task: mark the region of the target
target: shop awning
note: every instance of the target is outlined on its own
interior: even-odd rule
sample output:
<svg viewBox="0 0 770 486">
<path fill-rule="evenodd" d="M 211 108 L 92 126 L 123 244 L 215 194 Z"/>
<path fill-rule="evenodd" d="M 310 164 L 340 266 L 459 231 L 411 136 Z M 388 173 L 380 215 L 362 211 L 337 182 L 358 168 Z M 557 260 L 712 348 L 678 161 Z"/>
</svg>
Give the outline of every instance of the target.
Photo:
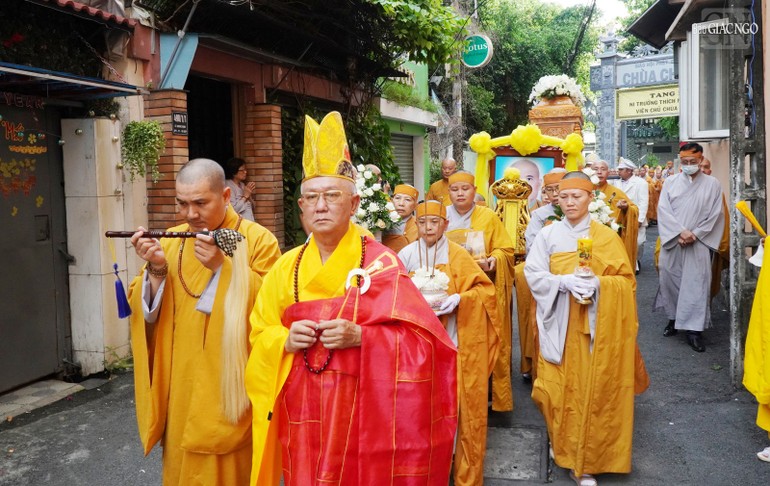
<svg viewBox="0 0 770 486">
<path fill-rule="evenodd" d="M 627 31 L 636 37 L 660 50 L 668 41 L 666 37 L 667 31 L 674 22 L 683 4 L 670 4 L 668 0 L 659 0 L 649 7 L 634 23 L 630 25 Z"/>
<path fill-rule="evenodd" d="M 79 76 L 70 73 L 60 72 L 34 67 L 0 62 L 0 91 L 9 92 L 48 98 L 78 101 L 93 99 L 127 96 L 144 94 L 146 90 L 133 85 L 89 77 Z"/>
</svg>

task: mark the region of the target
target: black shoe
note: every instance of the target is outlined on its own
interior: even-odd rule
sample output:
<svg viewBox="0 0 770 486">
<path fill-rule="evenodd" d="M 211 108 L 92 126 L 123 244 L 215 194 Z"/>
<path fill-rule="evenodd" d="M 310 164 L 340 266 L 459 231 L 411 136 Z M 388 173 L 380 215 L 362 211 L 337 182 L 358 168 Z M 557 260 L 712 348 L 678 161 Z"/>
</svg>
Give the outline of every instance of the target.
<svg viewBox="0 0 770 486">
<path fill-rule="evenodd" d="M 670 337 L 676 335 L 678 332 L 675 327 L 675 320 L 669 320 L 668 324 L 664 330 L 662 334 L 666 337 Z"/>
<path fill-rule="evenodd" d="M 696 331 L 688 331 L 687 336 L 687 340 L 688 344 L 694 351 L 699 352 L 705 352 L 705 347 L 702 342 L 701 333 Z"/>
</svg>

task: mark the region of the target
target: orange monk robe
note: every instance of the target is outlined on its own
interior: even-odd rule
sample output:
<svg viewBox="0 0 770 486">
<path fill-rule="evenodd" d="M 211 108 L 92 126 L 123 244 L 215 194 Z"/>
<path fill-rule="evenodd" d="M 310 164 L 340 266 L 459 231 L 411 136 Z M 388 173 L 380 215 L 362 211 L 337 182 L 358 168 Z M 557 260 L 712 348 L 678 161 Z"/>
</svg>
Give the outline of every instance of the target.
<svg viewBox="0 0 770 486">
<path fill-rule="evenodd" d="M 418 239 L 418 232 L 415 215 L 412 215 L 404 224 L 403 233 L 397 234 L 384 234 L 382 240 L 383 244 L 397 253 L 409 244 Z"/>
<path fill-rule="evenodd" d="M 452 241 L 461 245 L 465 242 L 468 231 L 483 231 L 487 256 L 493 256 L 496 260 L 496 270 L 493 277 L 496 293 L 498 334 L 501 340 L 498 356 L 493 373 L 492 384 L 492 409 L 496 411 L 509 411 L 513 409 L 513 401 L 511 375 L 512 322 L 511 309 L 515 259 L 515 248 L 511 238 L 502 222 L 494 211 L 487 207 L 475 206 L 470 217 L 470 228 L 447 231 L 446 235 Z M 452 223 L 450 218 L 450 228 Z"/>
<path fill-rule="evenodd" d="M 756 422 L 759 427 L 770 432 L 770 252 L 766 247 L 757 284 L 746 338 L 743 385 L 756 399 L 758 403 L 758 410 Z"/>
<path fill-rule="evenodd" d="M 615 232 L 604 225 L 591 221 L 589 233 L 594 248 L 591 268 L 600 281 L 593 347 L 589 327 L 589 306 L 578 304 L 569 293 L 562 297 L 569 300 L 569 317 L 560 365 L 547 361 L 542 354 L 538 356 L 537 377 L 533 384 L 532 397 L 545 419 L 553 449 L 555 461 L 561 467 L 574 470 L 577 474 L 630 473 L 633 431 L 634 395 L 647 390 L 649 380 L 636 340 L 638 328 L 634 271 Z M 553 253 L 550 257 L 550 268 L 544 269 L 555 275 L 573 273 L 578 263 L 577 251 Z M 544 303 L 551 310 L 557 305 Z M 530 255 L 537 250 L 533 245 Z M 529 256 L 526 265 L 532 264 Z"/>
<path fill-rule="evenodd" d="M 433 200 L 442 201 L 445 206 L 448 206 L 452 204 L 449 194 L 449 187 L 448 180 L 441 179 L 431 184 L 424 200 Z"/>
<path fill-rule="evenodd" d="M 536 375 L 535 365 L 537 357 L 536 338 L 535 302 L 525 278 L 524 271 L 524 263 L 519 263 L 514 269 L 514 284 L 516 288 L 518 326 L 519 330 L 520 360 L 520 371 L 522 374 L 529 373 L 533 379 Z"/>
<path fill-rule="evenodd" d="M 278 485 L 282 474 L 280 428 L 290 426 L 280 422 L 281 413 L 276 409 L 280 395 L 293 366 L 295 354 L 286 352 L 284 347 L 290 331 L 282 323 L 283 314 L 294 302 L 291 276 L 301 247 L 288 252 L 281 257 L 267 276 L 258 296 L 250 318 L 252 329 L 250 337 L 252 348 L 247 367 L 246 386 L 252 405 L 253 414 L 252 431 L 253 443 L 252 474 L 251 485 L 262 486 Z M 361 257 L 361 245 L 360 230 L 351 223 L 348 230 L 333 253 L 325 262 L 321 262 L 320 254 L 314 239 L 310 240 L 301 262 L 298 281 L 298 293 L 301 303 L 345 296 L 345 285 L 349 270 L 358 267 Z M 453 436 L 457 417 L 439 417 L 435 415 L 434 426 L 451 423 Z M 454 392 L 446 396 L 456 400 Z M 450 406 L 456 410 L 456 404 L 451 402 Z M 422 451 L 414 456 L 422 458 Z M 448 453 L 451 457 L 451 441 Z M 288 470 L 292 465 L 284 465 Z M 438 455 L 433 458 L 439 462 Z"/>
<path fill-rule="evenodd" d="M 492 372 L 499 348 L 498 328 L 495 324 L 496 316 L 495 288 L 493 283 L 464 248 L 448 240 L 448 264 L 439 263 L 434 266 L 448 275 L 450 280 L 447 294 L 460 294 L 460 302 L 456 311 L 456 320 L 458 344 L 458 432 L 454 463 L 454 485 L 483 485 L 483 468 L 486 446 L 488 405 L 487 401 L 488 379 Z M 428 256 L 421 259 L 402 259 L 411 273 L 420 265 L 412 265 L 413 260 L 433 262 L 433 255 L 429 249 Z M 439 317 L 446 328 L 450 315 Z M 408 247 L 405 252 L 415 251 L 416 242 Z"/>
<path fill-rule="evenodd" d="M 663 179 L 650 178 L 648 182 L 651 188 L 649 196 L 648 213 L 647 220 L 657 220 L 657 208 L 660 197 L 661 192 L 663 183 Z"/>
<path fill-rule="evenodd" d="M 130 321 L 134 367 L 137 418 L 140 436 L 146 455 L 160 439 L 163 447 L 163 485 L 207 484 L 224 486 L 248 484 L 251 465 L 251 412 L 247 412 L 236 425 L 231 423 L 222 415 L 220 398 L 221 346 L 225 298 L 232 271 L 231 259 L 226 258 L 222 267 L 213 308 L 210 316 L 196 310 L 197 299 L 187 294 L 180 281 L 178 259 L 182 238 L 160 239 L 169 265 L 162 297 L 160 314 L 153 327 L 153 335 L 148 336 L 142 309 L 142 274 L 133 281 L 129 291 L 132 313 Z M 242 220 L 237 230 L 246 237 L 251 275 L 248 304 L 252 304 L 263 277 L 280 255 L 277 239 L 258 223 Z M 213 274 L 195 258 L 193 242 L 188 240 L 182 256 L 183 278 L 190 292 L 202 293 Z M 235 228 L 239 217 L 229 206 L 222 228 Z M 188 224 L 170 228 L 170 231 L 189 231 Z"/>
<path fill-rule="evenodd" d="M 637 240 L 638 234 L 638 216 L 639 210 L 635 203 L 620 189 L 605 182 L 603 186 L 595 186 L 606 196 L 605 203 L 609 204 L 612 209 L 611 217 L 622 227 L 619 234 L 625 246 L 630 262 L 637 262 L 638 244 Z M 620 200 L 624 200 L 628 202 L 628 207 L 624 210 L 620 209 L 617 205 Z"/>
<path fill-rule="evenodd" d="M 730 244 L 729 211 L 724 193 L 722 201 L 722 208 L 724 215 L 724 219 L 725 223 L 722 238 L 717 253 L 712 255 L 712 280 L 710 290 L 710 297 L 713 299 L 717 294 L 721 287 L 722 270 L 729 265 L 729 246 Z"/>
</svg>

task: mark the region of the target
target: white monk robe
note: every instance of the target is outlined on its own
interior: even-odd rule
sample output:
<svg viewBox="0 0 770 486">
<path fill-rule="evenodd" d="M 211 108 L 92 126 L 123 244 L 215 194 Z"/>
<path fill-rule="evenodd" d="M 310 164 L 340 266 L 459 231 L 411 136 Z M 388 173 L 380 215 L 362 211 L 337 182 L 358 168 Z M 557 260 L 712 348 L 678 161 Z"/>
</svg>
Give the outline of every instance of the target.
<svg viewBox="0 0 770 486">
<path fill-rule="evenodd" d="M 539 233 L 540 238 L 536 238 L 532 248 L 528 253 L 524 271 L 532 293 L 537 301 L 536 316 L 541 357 L 549 363 L 561 364 L 569 317 L 571 293 L 560 290 L 560 277 L 551 273 L 550 256 L 556 253 L 576 252 L 577 247 L 577 239 L 581 236 L 589 234 L 591 219 L 589 215 L 584 220 L 573 226 L 565 218 L 557 224 L 550 225 Z M 599 299 L 598 289 L 591 303 L 587 305 L 589 326 L 592 346 L 595 333 L 597 303 Z"/>
<path fill-rule="evenodd" d="M 693 178 L 683 173 L 668 177 L 663 185 L 658 206 L 658 226 L 661 243 L 659 262 L 659 286 L 653 309 L 664 309 L 668 319 L 676 321 L 675 327 L 680 330 L 701 331 L 710 326 L 711 253 L 718 250 L 722 238 L 725 219 L 722 209 L 722 189 L 716 178 L 700 172 Z M 678 243 L 680 233 L 687 228 L 698 238 L 695 243 L 682 248 Z"/>
<path fill-rule="evenodd" d="M 637 176 L 632 176 L 626 181 L 619 179 L 611 182 L 619 188 L 636 204 L 639 209 L 639 215 L 638 219 L 639 227 L 637 238 L 638 251 L 637 256 L 637 260 L 641 260 L 646 239 L 646 228 L 648 223 L 646 218 L 649 205 L 649 184 L 643 179 Z"/>
<path fill-rule="evenodd" d="M 623 242 L 614 231 L 587 216 L 574 226 L 566 219 L 545 227 L 537 236 L 525 263 L 524 273 L 535 298 L 540 353 L 535 367 L 537 375 L 533 383 L 532 399 L 544 416 L 552 446 L 554 461 L 561 467 L 574 470 L 576 474 L 625 473 L 631 471 L 631 454 L 633 433 L 634 393 L 640 393 L 647 388 L 649 381 L 636 341 L 638 322 L 635 297 L 636 284 Z M 593 255 L 591 266 L 600 287 L 589 305 L 579 305 L 561 283 L 562 275 L 573 273 L 578 261 L 577 238 L 588 234 L 593 240 Z"/>
<path fill-rule="evenodd" d="M 528 253 L 538 233 L 545 227 L 548 222 L 548 218 L 552 217 L 556 217 L 555 209 L 553 204 L 548 204 L 533 211 L 530 215 L 530 220 L 526 227 L 525 236 L 525 247 Z"/>
<path fill-rule="evenodd" d="M 426 245 L 422 238 L 419 238 L 399 251 L 398 256 L 410 274 L 422 267 L 435 267 L 438 265 L 449 265 L 449 241 L 445 235 L 433 246 L 426 250 Z M 454 312 L 447 315 L 447 324 L 446 329 L 449 336 L 453 343 L 458 346 L 457 319 L 457 314 Z"/>
</svg>

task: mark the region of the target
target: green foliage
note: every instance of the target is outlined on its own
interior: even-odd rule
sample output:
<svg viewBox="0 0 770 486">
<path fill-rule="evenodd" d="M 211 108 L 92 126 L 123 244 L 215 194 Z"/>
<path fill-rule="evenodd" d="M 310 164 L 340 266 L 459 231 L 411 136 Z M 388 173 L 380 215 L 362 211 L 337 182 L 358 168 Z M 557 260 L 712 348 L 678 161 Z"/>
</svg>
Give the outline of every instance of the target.
<svg viewBox="0 0 770 486">
<path fill-rule="evenodd" d="M 83 76 L 100 77 L 102 66 L 101 62 L 86 46 L 81 37 L 89 39 L 91 44 L 98 50 L 103 49 L 102 36 L 92 36 L 93 29 L 91 21 L 79 19 L 73 15 L 57 14 L 52 10 L 20 0 L 4 0 L 0 9 L 0 60 L 11 63 L 34 66 Z"/>
<path fill-rule="evenodd" d="M 468 125 L 474 127 L 473 133 L 480 131 L 486 131 L 491 134 L 494 133 L 495 121 L 505 117 L 504 105 L 495 102 L 495 97 L 493 92 L 479 85 L 468 84 L 464 93 L 466 101 L 465 105 L 467 109 L 465 114 Z"/>
<path fill-rule="evenodd" d="M 620 20 L 624 32 L 653 4 L 658 0 L 622 0 L 626 7 L 630 15 Z M 618 46 L 618 51 L 630 53 L 636 48 L 644 44 L 641 40 L 629 34 Z"/>
<path fill-rule="evenodd" d="M 355 110 L 348 116 L 345 125 L 352 161 L 355 166 L 362 164 L 374 164 L 380 169 L 383 180 L 388 182 L 393 186 L 403 183 L 396 164 L 395 166 L 390 139 L 390 129 L 377 108 L 359 108 Z"/>
<path fill-rule="evenodd" d="M 658 125 L 662 128 L 667 138 L 674 140 L 678 140 L 680 135 L 679 120 L 678 115 L 673 117 L 667 117 L 661 118 L 657 120 Z"/>
<path fill-rule="evenodd" d="M 303 177 L 302 160 L 304 132 L 304 114 L 318 120 L 323 116 L 314 106 L 307 104 L 302 113 L 290 108 L 283 108 L 281 113 L 282 119 L 283 182 L 283 194 L 285 241 L 286 248 L 291 248 L 304 242 L 307 236 L 301 225 L 298 201 L 300 194 L 300 185 Z"/>
<path fill-rule="evenodd" d="M 416 63 L 443 63 L 452 59 L 462 44 L 455 41 L 464 37 L 466 33 L 464 28 L 465 20 L 457 16 L 451 6 L 445 6 L 441 0 L 364 0 L 370 4 L 376 6 L 379 10 L 380 15 L 371 17 L 368 26 L 374 39 L 380 38 L 384 48 L 389 52 L 400 52 Z"/>
<path fill-rule="evenodd" d="M 144 177 L 149 173 L 152 178 L 153 182 L 157 182 L 160 176 L 158 168 L 158 161 L 165 148 L 165 138 L 162 129 L 158 121 L 144 120 L 142 121 L 134 121 L 127 124 L 123 131 L 121 152 L 124 166 L 129 171 L 132 182 L 138 176 Z"/>
<path fill-rule="evenodd" d="M 120 372 L 133 370 L 134 365 L 133 360 L 133 356 L 130 352 L 123 356 L 118 355 L 116 349 L 108 346 L 105 350 L 104 368 L 108 373 L 113 374 Z"/>
<path fill-rule="evenodd" d="M 394 81 L 386 80 L 383 85 L 381 94 L 383 98 L 399 104 L 418 108 L 435 113 L 437 109 L 436 105 L 429 99 L 421 96 L 413 87 Z"/>
<path fill-rule="evenodd" d="M 655 166 L 660 165 L 660 158 L 656 155 L 652 153 L 648 153 L 645 157 L 645 163 L 651 167 Z"/>
<path fill-rule="evenodd" d="M 430 169 L 430 184 L 436 182 L 442 178 L 441 165 L 442 161 L 438 159 L 432 159 L 431 161 L 429 171 Z M 457 162 L 457 170 L 464 170 L 463 162 Z"/>
<path fill-rule="evenodd" d="M 319 121 L 330 110 L 321 110 L 309 103 L 305 103 L 300 111 L 285 107 L 282 111 L 282 139 L 283 159 L 285 244 L 288 249 L 304 242 L 307 236 L 302 228 L 298 203 L 302 176 L 302 160 L 304 137 L 304 116 L 307 115 Z M 373 164 L 380 168 L 383 179 L 393 186 L 403 182 L 394 163 L 390 141 L 390 130 L 378 110 L 374 108 L 360 108 L 353 111 L 345 121 L 345 128 L 352 160 L 355 166 L 362 164 Z"/>
<path fill-rule="evenodd" d="M 532 88 L 542 75 L 565 74 L 575 78 L 582 87 L 584 94 L 588 94 L 590 64 L 599 35 L 595 14 L 577 50 L 574 63 L 567 69 L 571 52 L 586 14 L 586 6 L 564 8 L 537 0 L 490 0 L 479 7 L 480 21 L 486 28 L 495 46 L 495 53 L 490 63 L 483 68 L 469 71 L 467 78 L 470 104 L 480 100 L 489 106 L 492 119 L 491 130 L 486 117 L 472 113 L 473 107 L 466 105 L 466 111 L 470 112 L 466 122 L 471 134 L 485 129 L 494 136 L 511 132 L 517 125 L 526 123 L 530 106 L 528 99 Z M 493 99 L 490 103 L 479 88 L 493 94 Z M 477 107 L 477 112 L 482 112 L 483 108 Z"/>
</svg>

